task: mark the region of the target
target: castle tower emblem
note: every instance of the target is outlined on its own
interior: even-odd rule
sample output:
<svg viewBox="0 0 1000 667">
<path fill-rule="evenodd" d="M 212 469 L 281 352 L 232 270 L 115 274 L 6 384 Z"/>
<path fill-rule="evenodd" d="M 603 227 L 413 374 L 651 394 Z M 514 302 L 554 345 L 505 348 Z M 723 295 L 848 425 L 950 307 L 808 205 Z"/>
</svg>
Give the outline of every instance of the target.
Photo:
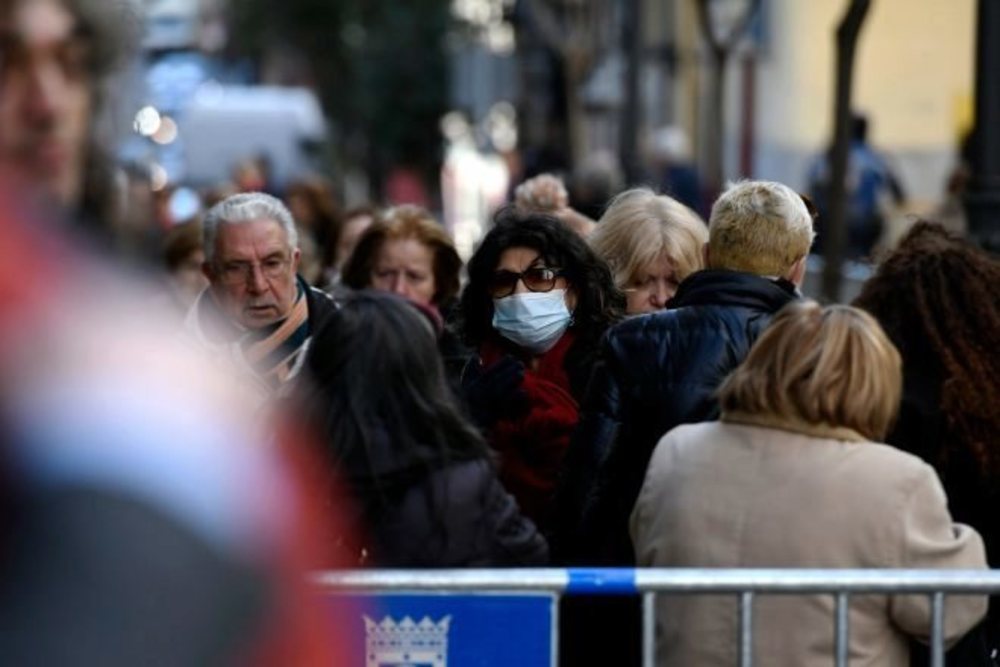
<svg viewBox="0 0 1000 667">
<path fill-rule="evenodd" d="M 365 614 L 366 640 L 366 667 L 447 667 L 447 654 L 448 634 L 451 616 L 446 616 L 436 623 L 428 617 L 424 617 L 419 623 L 414 622 L 408 615 L 398 622 L 388 615 L 377 623 Z"/>
</svg>

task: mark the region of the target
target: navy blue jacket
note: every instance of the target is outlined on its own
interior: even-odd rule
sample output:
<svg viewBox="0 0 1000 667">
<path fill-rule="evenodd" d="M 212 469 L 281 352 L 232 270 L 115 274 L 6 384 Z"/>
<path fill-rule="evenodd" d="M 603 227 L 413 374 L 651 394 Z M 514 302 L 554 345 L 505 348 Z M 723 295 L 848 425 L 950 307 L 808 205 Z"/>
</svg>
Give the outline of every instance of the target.
<svg viewBox="0 0 1000 667">
<path fill-rule="evenodd" d="M 706 269 L 692 275 L 682 283 L 667 310 L 629 319 L 610 329 L 604 340 L 601 358 L 592 377 L 579 425 L 567 456 L 556 504 L 554 555 L 557 560 L 588 564 L 629 564 L 634 562 L 627 523 L 655 445 L 666 432 L 681 424 L 717 419 L 719 411 L 715 393 L 722 381 L 747 355 L 751 346 L 778 310 L 798 296 L 792 283 L 739 272 Z"/>
</svg>

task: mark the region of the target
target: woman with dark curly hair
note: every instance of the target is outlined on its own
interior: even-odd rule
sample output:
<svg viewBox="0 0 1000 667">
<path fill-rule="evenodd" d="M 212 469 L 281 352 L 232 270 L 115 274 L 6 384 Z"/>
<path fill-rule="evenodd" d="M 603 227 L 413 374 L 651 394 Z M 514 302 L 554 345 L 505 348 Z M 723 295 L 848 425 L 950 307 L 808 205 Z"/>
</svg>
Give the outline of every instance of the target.
<svg viewBox="0 0 1000 667">
<path fill-rule="evenodd" d="M 990 567 L 1000 567 L 1000 514 L 995 510 L 1000 499 L 1000 297 L 1000 262 L 934 223 L 918 221 L 863 287 L 854 304 L 875 315 L 902 355 L 904 375 L 903 399 L 899 419 L 886 441 L 923 458 L 937 469 L 944 485 L 954 520 L 973 526 L 984 538 Z M 1000 605 L 992 601 L 987 626 L 971 638 L 1000 637 Z"/>
<path fill-rule="evenodd" d="M 462 386 L 471 414 L 487 434 L 489 443 L 500 455 L 501 479 L 517 499 L 526 515 L 544 527 L 563 458 L 578 417 L 578 405 L 585 391 L 600 337 L 624 312 L 624 296 L 614 285 L 610 271 L 579 236 L 557 219 L 540 214 L 519 215 L 510 208 L 499 212 L 493 226 L 468 264 L 469 281 L 459 303 L 467 342 L 478 349 L 478 355 L 467 365 Z"/>
</svg>

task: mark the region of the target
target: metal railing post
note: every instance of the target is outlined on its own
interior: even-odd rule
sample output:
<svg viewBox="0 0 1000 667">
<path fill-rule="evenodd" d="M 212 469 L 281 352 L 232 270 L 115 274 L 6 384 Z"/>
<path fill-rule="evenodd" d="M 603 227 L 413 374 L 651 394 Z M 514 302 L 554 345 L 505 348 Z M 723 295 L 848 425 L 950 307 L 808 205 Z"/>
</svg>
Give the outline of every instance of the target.
<svg viewBox="0 0 1000 667">
<path fill-rule="evenodd" d="M 944 641 L 943 637 L 944 631 L 943 621 L 944 611 L 944 592 L 938 591 L 930 595 L 932 605 L 931 652 L 931 667 L 944 667 Z"/>
<path fill-rule="evenodd" d="M 753 605 L 754 593 L 750 591 L 743 591 L 740 595 L 739 613 L 740 617 L 739 628 L 739 661 L 740 667 L 752 667 L 753 663 L 753 644 L 752 640 L 753 624 Z"/>
<path fill-rule="evenodd" d="M 835 661 L 836 667 L 848 667 L 849 653 L 849 594 L 845 592 L 837 592 L 836 597 L 835 636 Z"/>
<path fill-rule="evenodd" d="M 647 592 L 642 595 L 642 661 L 643 667 L 654 667 L 655 663 L 655 605 L 656 593 Z"/>
</svg>

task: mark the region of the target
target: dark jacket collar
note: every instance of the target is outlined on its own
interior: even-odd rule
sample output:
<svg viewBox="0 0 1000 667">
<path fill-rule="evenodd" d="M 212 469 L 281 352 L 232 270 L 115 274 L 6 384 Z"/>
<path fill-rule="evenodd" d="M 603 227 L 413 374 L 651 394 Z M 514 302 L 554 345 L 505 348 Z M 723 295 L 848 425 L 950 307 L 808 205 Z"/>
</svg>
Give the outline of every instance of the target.
<svg viewBox="0 0 1000 667">
<path fill-rule="evenodd" d="M 671 309 L 694 305 L 713 305 L 742 306 L 774 312 L 801 295 L 792 283 L 784 279 L 772 279 L 748 273 L 724 270 L 710 270 L 706 269 L 692 274 L 682 282 L 673 298 L 666 306 Z"/>
</svg>

